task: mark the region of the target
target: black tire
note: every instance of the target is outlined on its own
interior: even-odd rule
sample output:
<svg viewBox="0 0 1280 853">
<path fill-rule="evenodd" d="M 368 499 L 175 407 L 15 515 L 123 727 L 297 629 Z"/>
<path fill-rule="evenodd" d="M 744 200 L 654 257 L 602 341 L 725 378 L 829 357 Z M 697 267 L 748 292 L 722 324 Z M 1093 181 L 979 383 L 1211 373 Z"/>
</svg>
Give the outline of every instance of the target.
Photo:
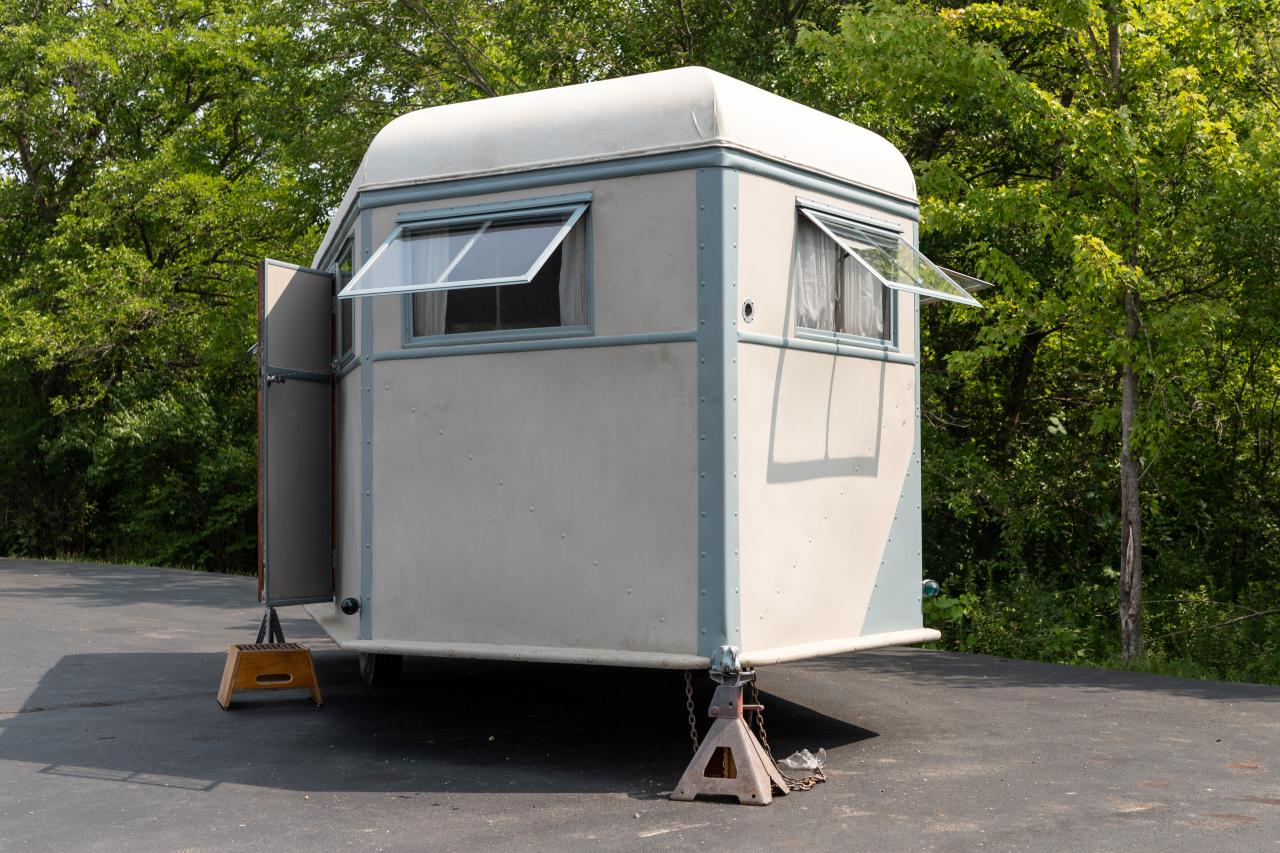
<svg viewBox="0 0 1280 853">
<path fill-rule="evenodd" d="M 360 653 L 359 658 L 359 663 L 361 678 L 366 686 L 378 688 L 395 686 L 399 681 L 403 663 L 403 656 L 395 654 L 370 654 Z"/>
</svg>

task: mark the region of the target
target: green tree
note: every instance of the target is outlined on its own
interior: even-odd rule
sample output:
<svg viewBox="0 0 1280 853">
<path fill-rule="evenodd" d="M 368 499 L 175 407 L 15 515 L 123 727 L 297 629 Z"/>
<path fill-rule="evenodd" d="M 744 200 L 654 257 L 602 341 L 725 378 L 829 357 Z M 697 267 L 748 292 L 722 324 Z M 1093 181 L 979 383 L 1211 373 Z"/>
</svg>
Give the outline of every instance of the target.
<svg viewBox="0 0 1280 853">
<path fill-rule="evenodd" d="M 254 339 L 253 263 L 264 254 L 293 253 L 310 241 L 319 210 L 315 189 L 281 160 L 291 129 L 277 120 L 299 78 L 290 65 L 293 29 L 270 8 L 251 3 L 156 2 L 47 4 L 9 2 L 0 11 L 0 222 L 5 233 L 0 309 L 0 412 L 1 548 L 30 553 L 74 551 L 122 558 L 247 569 L 253 546 L 254 460 L 253 375 L 245 351 Z"/>
<path fill-rule="evenodd" d="M 927 449 L 932 452 L 930 531 L 938 531 L 946 518 L 962 521 L 958 553 L 973 561 L 956 569 L 990 588 L 1027 579 L 1047 588 L 1076 586 L 1100 567 L 1119 578 L 1123 657 L 1141 654 L 1142 556 L 1164 556 L 1173 564 L 1195 530 L 1183 513 L 1190 507 L 1163 503 L 1183 467 L 1171 447 L 1186 448 L 1185 415 L 1221 403 L 1191 352 L 1234 348 L 1258 332 L 1243 309 L 1274 311 L 1275 297 L 1258 291 L 1256 281 L 1276 268 L 1240 245 L 1239 232 L 1267 233 L 1275 214 L 1242 199 L 1242 183 L 1274 196 L 1274 159 L 1256 156 L 1274 146 L 1275 103 L 1259 70 L 1274 39 L 1276 17 L 1269 3 L 980 3 L 962 7 L 877 2 L 844 15 L 837 33 L 810 31 L 802 38 L 831 84 L 826 102 L 897 141 L 918 171 L 927 248 L 956 265 L 966 264 L 1002 284 L 979 319 L 937 314 L 926 318 L 926 348 L 945 354 L 945 373 L 931 371 Z M 1272 442 L 1220 450 L 1203 431 L 1192 442 L 1204 456 L 1258 453 L 1260 480 L 1275 486 Z M 1273 397 L 1277 378 L 1250 367 L 1241 398 Z M 1157 536 L 1143 543 L 1138 502 L 1140 479 Z M 1236 495 L 1206 487 L 1196 498 L 1238 506 Z M 1103 541 L 1118 531 L 1122 544 L 1119 561 L 1107 560 Z M 1199 571 L 1225 570 L 1214 555 L 1201 553 Z M 1272 526 L 1274 505 L 1256 518 Z M 1254 339 L 1248 348 L 1274 364 Z"/>
</svg>

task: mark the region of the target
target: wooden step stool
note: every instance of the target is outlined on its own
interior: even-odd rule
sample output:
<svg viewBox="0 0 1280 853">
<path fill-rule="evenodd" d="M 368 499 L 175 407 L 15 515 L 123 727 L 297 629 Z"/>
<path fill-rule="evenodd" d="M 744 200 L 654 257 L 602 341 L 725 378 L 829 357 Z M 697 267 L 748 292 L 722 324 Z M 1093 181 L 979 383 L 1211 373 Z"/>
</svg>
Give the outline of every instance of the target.
<svg viewBox="0 0 1280 853">
<path fill-rule="evenodd" d="M 322 698 L 310 650 L 299 643 L 265 643 L 239 644 L 229 648 L 217 700 L 224 710 L 230 710 L 233 692 L 238 689 L 308 689 L 316 705 L 322 706 Z"/>
</svg>

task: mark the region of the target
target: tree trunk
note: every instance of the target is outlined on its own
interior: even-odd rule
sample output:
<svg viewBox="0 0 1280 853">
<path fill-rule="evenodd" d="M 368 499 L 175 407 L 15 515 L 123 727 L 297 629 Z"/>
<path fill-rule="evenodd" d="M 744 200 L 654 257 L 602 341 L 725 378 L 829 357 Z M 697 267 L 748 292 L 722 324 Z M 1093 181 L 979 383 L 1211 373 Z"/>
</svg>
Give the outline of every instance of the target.
<svg viewBox="0 0 1280 853">
<path fill-rule="evenodd" d="M 1135 363 L 1140 324 L 1138 295 L 1132 285 L 1127 285 L 1124 294 L 1126 355 L 1122 368 L 1121 444 L 1120 465 L 1121 493 L 1121 556 L 1119 609 L 1123 660 L 1132 661 L 1142 655 L 1142 632 L 1141 587 L 1142 583 L 1141 522 L 1139 491 L 1139 468 L 1132 451 L 1131 441 L 1138 398 L 1138 380 Z"/>
<path fill-rule="evenodd" d="M 1119 610 L 1123 661 L 1133 661 L 1142 655 L 1142 543 L 1139 481 L 1140 471 L 1132 451 L 1133 423 L 1138 403 L 1138 378 L 1136 364 L 1141 323 L 1139 299 L 1135 283 L 1127 282 L 1124 289 L 1125 351 L 1121 371 L 1122 390 L 1120 475 L 1121 485 L 1121 557 Z M 1106 0 L 1104 8 L 1107 24 L 1107 63 L 1114 104 L 1119 110 L 1127 104 L 1127 93 L 1123 77 L 1120 24 L 1123 16 L 1120 0 Z M 1140 198 L 1135 174 L 1131 204 L 1133 218 L 1125 261 L 1133 273 L 1138 264 Z"/>
</svg>

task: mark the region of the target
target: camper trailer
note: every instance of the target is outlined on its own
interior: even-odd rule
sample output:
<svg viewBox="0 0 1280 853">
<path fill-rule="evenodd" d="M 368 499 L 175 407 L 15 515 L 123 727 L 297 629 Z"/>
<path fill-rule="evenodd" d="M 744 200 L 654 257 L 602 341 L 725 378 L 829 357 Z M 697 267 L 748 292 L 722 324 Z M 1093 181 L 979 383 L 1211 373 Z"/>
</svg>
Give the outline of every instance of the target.
<svg viewBox="0 0 1280 853">
<path fill-rule="evenodd" d="M 919 307 L 923 299 L 978 304 L 959 282 L 918 253 L 918 203 L 910 165 L 888 141 L 865 129 L 708 70 L 686 68 L 421 110 L 393 120 L 373 140 L 309 268 L 268 260 L 261 267 L 261 597 L 266 606 L 302 604 L 341 648 L 360 652 L 370 678 L 405 655 L 728 671 L 939 637 L 922 626 L 919 364 Z"/>
</svg>

